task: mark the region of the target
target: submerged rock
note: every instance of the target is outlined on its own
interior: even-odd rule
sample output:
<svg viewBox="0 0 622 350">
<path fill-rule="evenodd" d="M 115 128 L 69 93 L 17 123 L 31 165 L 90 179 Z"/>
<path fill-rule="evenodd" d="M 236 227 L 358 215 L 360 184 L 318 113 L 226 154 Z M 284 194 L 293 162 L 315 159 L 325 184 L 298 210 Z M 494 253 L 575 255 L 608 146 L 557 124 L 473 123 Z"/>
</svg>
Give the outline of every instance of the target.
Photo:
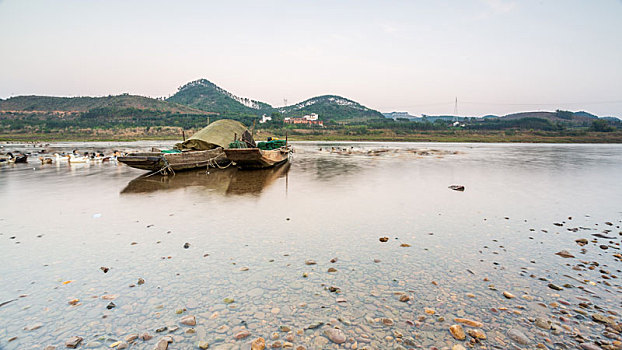
<svg viewBox="0 0 622 350">
<path fill-rule="evenodd" d="M 463 326 L 457 325 L 459 324 L 455 324 L 451 326 L 450 325 L 449 330 L 450 332 L 453 337 L 458 340 L 464 340 L 466 337 L 465 333 L 462 327 Z"/>
<path fill-rule="evenodd" d="M 560 256 L 564 258 L 574 258 L 575 256 L 568 252 L 569 251 L 563 250 L 556 253 L 554 254 Z"/>
<path fill-rule="evenodd" d="M 191 315 L 188 315 L 181 318 L 180 323 L 190 326 L 194 326 L 196 325 L 196 321 L 195 316 Z"/>
<path fill-rule="evenodd" d="M 265 348 L 265 339 L 261 337 L 252 341 L 251 346 L 251 350 L 264 350 Z"/>
<path fill-rule="evenodd" d="M 527 345 L 531 343 L 531 340 L 520 331 L 516 329 L 510 329 L 507 333 L 508 337 L 515 342 L 521 345 Z"/>
<path fill-rule="evenodd" d="M 341 344 L 345 342 L 346 341 L 346 337 L 344 333 L 340 329 L 332 328 L 330 329 L 329 329 L 324 332 L 327 337 L 333 342 L 337 344 Z"/>
<path fill-rule="evenodd" d="M 79 336 L 74 336 L 70 338 L 65 342 L 66 347 L 71 348 L 75 348 L 82 342 L 83 338 Z"/>
</svg>

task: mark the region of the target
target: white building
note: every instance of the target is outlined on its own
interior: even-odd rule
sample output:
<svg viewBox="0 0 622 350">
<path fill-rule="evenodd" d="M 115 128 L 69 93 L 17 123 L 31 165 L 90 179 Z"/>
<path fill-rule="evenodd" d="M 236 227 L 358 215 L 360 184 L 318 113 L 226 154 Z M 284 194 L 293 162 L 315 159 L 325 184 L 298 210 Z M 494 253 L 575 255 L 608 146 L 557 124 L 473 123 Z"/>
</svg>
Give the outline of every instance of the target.
<svg viewBox="0 0 622 350">
<path fill-rule="evenodd" d="M 271 121 L 273 117 L 267 116 L 264 114 L 263 114 L 261 119 L 260 119 L 259 123 L 264 123 L 268 121 Z"/>
<path fill-rule="evenodd" d="M 309 114 L 311 115 L 306 115 L 302 117 L 303 119 L 311 121 L 318 120 L 318 114 L 314 113 Z"/>
</svg>

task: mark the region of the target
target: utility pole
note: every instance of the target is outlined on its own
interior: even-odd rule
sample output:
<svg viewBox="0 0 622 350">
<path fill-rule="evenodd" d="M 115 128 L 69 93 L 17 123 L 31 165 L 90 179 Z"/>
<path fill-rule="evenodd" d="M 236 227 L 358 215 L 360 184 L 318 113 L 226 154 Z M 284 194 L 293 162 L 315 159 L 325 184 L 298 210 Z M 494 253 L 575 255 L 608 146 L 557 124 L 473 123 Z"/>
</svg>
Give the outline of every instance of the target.
<svg viewBox="0 0 622 350">
<path fill-rule="evenodd" d="M 458 101 L 456 96 L 455 101 L 454 112 L 454 116 L 457 117 L 458 115 Z"/>
</svg>

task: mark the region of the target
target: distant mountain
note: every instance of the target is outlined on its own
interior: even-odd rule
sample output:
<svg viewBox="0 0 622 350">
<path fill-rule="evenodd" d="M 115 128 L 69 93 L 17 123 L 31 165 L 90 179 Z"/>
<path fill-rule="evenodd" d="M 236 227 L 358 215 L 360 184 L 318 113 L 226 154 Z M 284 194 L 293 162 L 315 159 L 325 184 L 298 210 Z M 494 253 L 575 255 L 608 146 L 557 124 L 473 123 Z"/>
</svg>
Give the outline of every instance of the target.
<svg viewBox="0 0 622 350">
<path fill-rule="evenodd" d="M 598 117 L 589 113 L 585 112 L 574 112 L 568 111 L 558 110 L 556 112 L 534 111 L 536 112 L 524 112 L 511 114 L 500 117 L 500 119 L 507 120 L 513 120 L 527 118 L 535 118 L 544 119 L 548 120 L 552 122 L 558 122 L 576 124 L 591 122 L 595 119 L 598 119 Z"/>
<path fill-rule="evenodd" d="M 314 97 L 294 105 L 278 108 L 279 112 L 286 116 L 301 116 L 312 113 L 318 113 L 320 120 L 333 120 L 337 121 L 352 120 L 365 120 L 379 118 L 384 118 L 383 114 L 375 110 L 370 109 L 356 102 L 339 96 L 331 95 Z"/>
<path fill-rule="evenodd" d="M 37 113 L 56 112 L 86 112 L 90 110 L 106 108 L 119 109 L 129 109 L 188 114 L 205 114 L 204 112 L 194 108 L 147 97 L 124 94 L 116 96 L 96 97 L 63 97 L 41 96 L 19 96 L 0 101 L 0 112 L 6 112 L 10 111 L 15 112 Z"/>
<path fill-rule="evenodd" d="M 390 112 L 388 113 L 382 113 L 385 118 L 393 119 L 396 120 L 399 118 L 404 119 L 415 120 L 422 119 L 419 117 L 411 115 L 407 112 Z"/>
<path fill-rule="evenodd" d="M 228 116 L 243 114 L 246 115 L 261 115 L 265 113 L 271 113 L 274 109 L 269 104 L 246 98 L 239 97 L 219 87 L 206 79 L 200 79 L 195 81 L 188 83 L 178 89 L 177 93 L 167 99 L 167 101 L 185 105 L 208 112 L 213 112 Z"/>
</svg>

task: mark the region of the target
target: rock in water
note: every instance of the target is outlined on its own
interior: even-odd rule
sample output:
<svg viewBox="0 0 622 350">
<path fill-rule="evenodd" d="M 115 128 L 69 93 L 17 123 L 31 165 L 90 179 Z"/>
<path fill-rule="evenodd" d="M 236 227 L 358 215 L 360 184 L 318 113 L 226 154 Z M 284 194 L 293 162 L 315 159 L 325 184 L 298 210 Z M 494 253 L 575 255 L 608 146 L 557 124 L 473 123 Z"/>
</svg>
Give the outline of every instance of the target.
<svg viewBox="0 0 622 350">
<path fill-rule="evenodd" d="M 252 341 L 251 346 L 251 350 L 264 350 L 265 348 L 265 339 L 261 337 Z"/>
<path fill-rule="evenodd" d="M 110 310 L 111 309 L 116 307 L 116 305 L 112 302 L 111 302 L 105 307 Z"/>
<path fill-rule="evenodd" d="M 487 337 L 485 333 L 481 330 L 477 329 L 468 329 L 467 332 L 469 335 L 470 336 L 476 339 L 484 340 L 488 338 Z"/>
<path fill-rule="evenodd" d="M 160 339 L 154 348 L 154 350 L 166 350 L 168 349 L 168 345 L 171 341 L 172 343 L 172 338 L 167 337 L 163 337 L 165 338 Z"/>
<path fill-rule="evenodd" d="M 596 322 L 603 323 L 614 324 L 614 322 L 612 320 L 601 314 L 594 314 L 590 317 Z"/>
<path fill-rule="evenodd" d="M 71 348 L 75 348 L 82 342 L 83 338 L 78 336 L 74 336 L 70 338 L 65 342 L 66 347 Z"/>
<path fill-rule="evenodd" d="M 198 343 L 198 347 L 203 350 L 208 349 L 209 347 L 209 343 L 205 341 L 201 341 Z"/>
<path fill-rule="evenodd" d="M 378 241 L 383 242 L 387 242 L 389 238 L 387 237 L 382 237 L 378 239 L 380 240 Z"/>
<path fill-rule="evenodd" d="M 476 321 L 468 319 L 462 318 L 455 318 L 454 321 L 460 323 L 464 324 L 468 326 L 476 328 L 480 328 L 483 327 L 483 323 Z"/>
<path fill-rule="evenodd" d="M 532 342 L 520 331 L 516 329 L 510 329 L 507 333 L 508 337 L 512 340 L 521 345 L 527 345 Z"/>
<path fill-rule="evenodd" d="M 465 333 L 462 327 L 463 326 L 457 325 L 459 324 L 455 324 L 451 326 L 450 326 L 449 330 L 453 337 L 458 340 L 464 340 L 466 337 Z"/>
<path fill-rule="evenodd" d="M 504 297 L 508 298 L 506 299 L 511 299 L 515 297 L 514 295 L 506 291 L 503 292 Z"/>
<path fill-rule="evenodd" d="M 239 339 L 243 339 L 251 335 L 251 332 L 245 329 L 238 332 L 234 335 L 235 338 L 239 340 Z"/>
<path fill-rule="evenodd" d="M 568 252 L 569 251 L 563 250 L 556 253 L 554 254 L 560 256 L 564 258 L 574 258 L 575 256 Z"/>
<path fill-rule="evenodd" d="M 337 344 L 341 344 L 345 342 L 346 340 L 346 336 L 340 329 L 332 328 L 325 331 L 325 335 L 333 342 Z"/>
<path fill-rule="evenodd" d="M 194 326 L 196 325 L 196 321 L 195 316 L 191 315 L 188 315 L 181 318 L 180 323 L 190 326 Z"/>
<path fill-rule="evenodd" d="M 535 325 L 540 328 L 545 330 L 549 330 L 551 327 L 551 322 L 543 318 L 538 317 L 538 318 L 535 319 Z"/>
<path fill-rule="evenodd" d="M 465 186 L 461 185 L 451 185 L 447 188 L 449 188 L 456 191 L 463 191 L 465 190 Z"/>
<path fill-rule="evenodd" d="M 583 246 L 588 244 L 588 240 L 584 238 L 580 238 L 582 239 L 576 239 L 575 241 L 578 245 Z"/>
<path fill-rule="evenodd" d="M 316 261 L 309 259 L 310 260 L 305 260 L 305 264 L 308 265 L 315 265 L 316 263 Z"/>
<path fill-rule="evenodd" d="M 188 249 L 190 247 L 190 243 L 187 242 L 182 246 L 186 249 Z"/>
</svg>

